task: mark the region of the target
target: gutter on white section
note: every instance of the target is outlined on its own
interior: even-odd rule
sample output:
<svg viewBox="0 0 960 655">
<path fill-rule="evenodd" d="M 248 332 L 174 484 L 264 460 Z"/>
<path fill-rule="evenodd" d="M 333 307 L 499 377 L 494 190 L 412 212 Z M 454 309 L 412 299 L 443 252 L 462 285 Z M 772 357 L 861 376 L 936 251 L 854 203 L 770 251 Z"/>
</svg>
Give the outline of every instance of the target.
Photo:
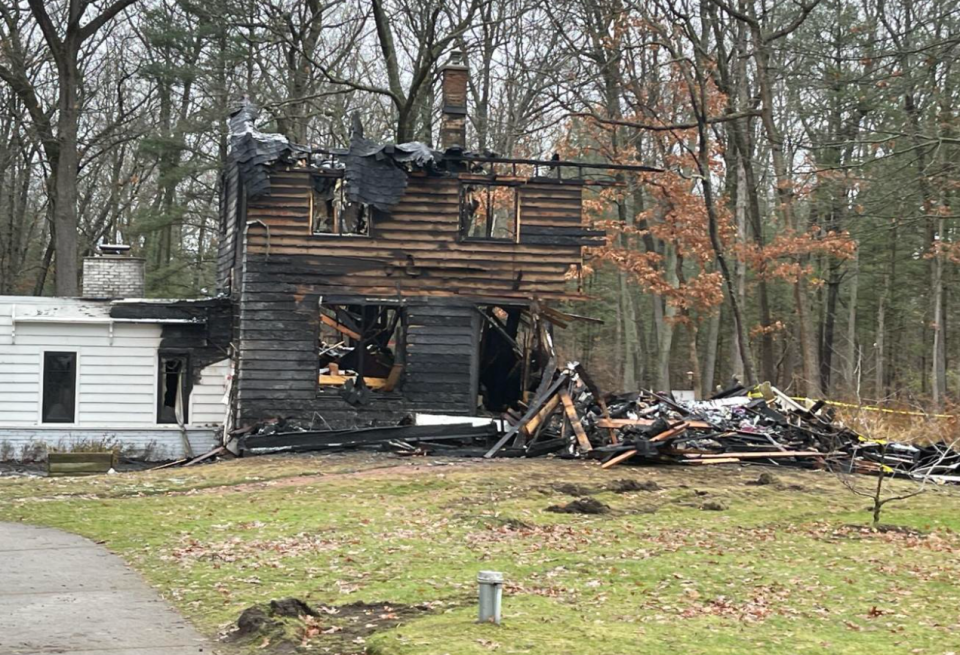
<svg viewBox="0 0 960 655">
<path fill-rule="evenodd" d="M 11 330 L 12 344 L 16 344 L 16 323 L 78 323 L 108 326 L 109 345 L 113 345 L 115 323 L 134 324 L 203 324 L 203 321 L 188 319 L 135 319 L 80 317 L 34 316 L 16 317 L 16 308 L 14 304 L 12 312 L 12 323 Z"/>
</svg>

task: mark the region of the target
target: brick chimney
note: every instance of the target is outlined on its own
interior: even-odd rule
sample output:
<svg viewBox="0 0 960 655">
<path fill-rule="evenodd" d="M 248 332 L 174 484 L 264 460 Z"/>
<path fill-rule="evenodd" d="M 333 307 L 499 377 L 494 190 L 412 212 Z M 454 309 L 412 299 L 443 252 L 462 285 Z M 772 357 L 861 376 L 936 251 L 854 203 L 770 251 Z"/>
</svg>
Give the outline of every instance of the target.
<svg viewBox="0 0 960 655">
<path fill-rule="evenodd" d="M 100 254 L 83 259 L 82 297 L 92 299 L 143 298 L 145 294 L 145 259 L 132 257 L 125 254 L 129 249 L 129 245 L 99 245 Z"/>
<path fill-rule="evenodd" d="M 463 52 L 456 50 L 451 53 L 450 60 L 441 68 L 442 80 L 442 112 L 440 141 L 441 149 L 446 150 L 450 148 L 466 148 L 466 142 L 468 70 L 464 60 Z"/>
</svg>

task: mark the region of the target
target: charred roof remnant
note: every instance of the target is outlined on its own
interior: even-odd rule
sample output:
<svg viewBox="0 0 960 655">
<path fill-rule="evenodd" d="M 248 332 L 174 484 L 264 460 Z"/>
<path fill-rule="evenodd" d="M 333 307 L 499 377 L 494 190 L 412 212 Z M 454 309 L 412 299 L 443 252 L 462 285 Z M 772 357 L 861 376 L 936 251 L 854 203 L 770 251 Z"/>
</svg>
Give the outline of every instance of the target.
<svg viewBox="0 0 960 655">
<path fill-rule="evenodd" d="M 237 109 L 229 116 L 230 148 L 230 159 L 237 165 L 248 198 L 270 193 L 270 166 L 278 162 L 295 160 L 309 154 L 309 148 L 293 144 L 283 135 L 265 133 L 258 130 L 254 124 L 260 111 L 249 98 L 244 98 Z"/>
<path fill-rule="evenodd" d="M 342 172 L 346 185 L 346 195 L 350 201 L 372 206 L 381 211 L 386 211 L 402 197 L 407 185 L 407 165 L 420 170 L 431 168 L 441 155 L 422 143 L 380 144 L 366 138 L 358 112 L 353 115 L 351 141 L 348 150 L 322 150 L 291 143 L 284 135 L 260 132 L 255 125 L 260 111 L 247 97 L 229 118 L 230 140 L 230 158 L 237 165 L 248 199 L 271 193 L 271 168 L 277 164 L 304 165 L 333 172 Z"/>
<path fill-rule="evenodd" d="M 407 143 L 395 145 L 383 145 L 365 138 L 359 116 L 356 112 L 353 117 L 353 131 L 349 149 L 344 157 L 345 165 L 344 176 L 348 200 L 374 206 L 379 211 L 387 211 L 400 200 L 407 186 L 407 171 L 400 165 L 411 164 L 418 169 L 428 168 L 437 160 L 435 153 L 423 143 Z"/>
</svg>

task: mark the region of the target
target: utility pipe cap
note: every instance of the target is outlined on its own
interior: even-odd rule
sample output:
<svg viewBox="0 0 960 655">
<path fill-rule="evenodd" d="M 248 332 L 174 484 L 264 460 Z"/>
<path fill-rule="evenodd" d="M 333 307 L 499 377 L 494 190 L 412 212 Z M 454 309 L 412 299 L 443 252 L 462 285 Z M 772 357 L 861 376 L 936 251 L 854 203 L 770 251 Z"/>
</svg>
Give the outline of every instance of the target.
<svg viewBox="0 0 960 655">
<path fill-rule="evenodd" d="M 494 571 L 479 571 L 477 578 L 478 583 L 483 584 L 503 584 L 504 579 L 502 573 Z"/>
</svg>

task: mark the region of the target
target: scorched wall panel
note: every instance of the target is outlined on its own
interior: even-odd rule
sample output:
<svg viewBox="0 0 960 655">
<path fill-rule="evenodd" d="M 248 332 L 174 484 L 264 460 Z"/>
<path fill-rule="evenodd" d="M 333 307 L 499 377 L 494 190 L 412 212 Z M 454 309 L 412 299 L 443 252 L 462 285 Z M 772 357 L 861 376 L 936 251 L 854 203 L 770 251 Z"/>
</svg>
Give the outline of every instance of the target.
<svg viewBox="0 0 960 655">
<path fill-rule="evenodd" d="M 512 298 L 561 297 L 569 293 L 566 273 L 581 261 L 581 246 L 569 244 L 570 238 L 554 239 L 543 231 L 577 229 L 581 222 L 580 185 L 537 183 L 521 188 L 520 243 L 509 242 L 461 240 L 459 234 L 459 180 L 452 178 L 410 176 L 406 193 L 388 215 L 374 219 L 371 236 L 314 235 L 310 233 L 310 173 L 303 171 L 286 171 L 273 174 L 270 195 L 250 199 L 247 208 L 249 255 L 281 259 L 304 269 L 313 260 L 316 272 L 323 276 L 313 284 L 340 288 L 344 293 L 417 296 L 430 295 L 480 295 Z M 346 274 L 319 265 L 317 259 L 367 262 Z"/>
</svg>

